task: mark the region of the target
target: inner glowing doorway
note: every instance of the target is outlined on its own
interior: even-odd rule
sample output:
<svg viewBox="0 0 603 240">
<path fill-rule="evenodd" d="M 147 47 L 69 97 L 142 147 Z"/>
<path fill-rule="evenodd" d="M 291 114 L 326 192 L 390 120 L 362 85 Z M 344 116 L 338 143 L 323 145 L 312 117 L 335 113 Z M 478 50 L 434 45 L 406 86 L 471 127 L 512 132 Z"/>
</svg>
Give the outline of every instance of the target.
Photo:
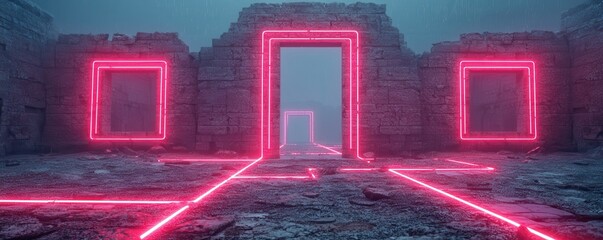
<svg viewBox="0 0 603 240">
<path fill-rule="evenodd" d="M 343 87 L 342 76 L 342 47 L 291 47 L 283 46 L 280 50 L 280 112 L 281 124 L 280 130 L 281 156 L 300 155 L 304 156 L 311 155 L 331 155 L 335 153 L 319 146 L 326 146 L 340 150 L 343 138 L 342 133 L 343 129 L 342 118 L 342 91 Z"/>
</svg>

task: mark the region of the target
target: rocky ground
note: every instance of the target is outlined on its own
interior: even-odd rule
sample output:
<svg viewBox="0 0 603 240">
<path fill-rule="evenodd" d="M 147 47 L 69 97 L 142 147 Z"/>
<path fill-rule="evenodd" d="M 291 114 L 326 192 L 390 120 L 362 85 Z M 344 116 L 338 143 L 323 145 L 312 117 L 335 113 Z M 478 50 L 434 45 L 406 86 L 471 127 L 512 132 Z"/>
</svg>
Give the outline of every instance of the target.
<svg viewBox="0 0 603 240">
<path fill-rule="evenodd" d="M 150 237 L 165 239 L 529 239 L 529 235 L 499 220 L 494 219 L 385 170 L 389 168 L 444 168 L 473 167 L 446 160 L 464 161 L 492 167 L 494 171 L 468 172 L 432 171 L 403 173 L 528 226 L 562 239 L 603 239 L 603 159 L 583 154 L 571 153 L 523 154 L 507 152 L 489 153 L 466 152 L 462 153 L 430 153 L 397 159 L 377 159 L 368 163 L 364 161 L 335 159 L 333 155 L 316 157 L 261 161 L 244 172 L 240 176 L 292 176 L 307 177 L 290 179 L 260 178 L 233 179 L 166 225 Z M 182 158 L 181 155 L 116 151 L 105 153 L 81 153 L 65 155 L 24 155 L 7 157 L 0 161 L 0 199 L 57 199 L 174 200 L 183 202 L 155 205 L 83 204 L 26 204 L 0 203 L 0 239 L 132 239 L 207 190 L 250 163 L 238 161 L 220 162 L 158 162 L 160 158 Z M 373 168 L 369 171 L 349 172 L 344 168 Z M 310 176 L 308 168 L 314 168 L 315 179 Z"/>
</svg>

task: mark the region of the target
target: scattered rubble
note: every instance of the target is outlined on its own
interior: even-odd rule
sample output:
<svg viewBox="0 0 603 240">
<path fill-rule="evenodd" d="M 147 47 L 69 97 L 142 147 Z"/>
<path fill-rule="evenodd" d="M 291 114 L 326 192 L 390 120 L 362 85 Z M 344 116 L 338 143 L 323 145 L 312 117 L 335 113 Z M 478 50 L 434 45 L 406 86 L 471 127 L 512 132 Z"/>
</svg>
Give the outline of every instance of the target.
<svg viewBox="0 0 603 240">
<path fill-rule="evenodd" d="M 356 205 L 365 206 L 372 206 L 376 204 L 376 202 L 374 201 L 369 201 L 365 199 L 357 198 L 350 198 L 349 201 L 349 203 Z"/>
<path fill-rule="evenodd" d="M 276 239 L 284 236 L 289 239 L 429 239 L 446 237 L 464 239 L 514 239 L 521 235 L 516 228 L 503 223 L 485 222 L 482 214 L 458 206 L 411 182 L 395 176 L 388 172 L 371 171 L 355 174 L 341 172 L 329 175 L 321 174 L 317 180 L 232 180 L 202 205 L 190 207 L 161 237 L 168 239 L 250 239 L 257 238 Z M 443 174 L 431 172 L 409 173 L 412 177 L 475 201 L 488 209 L 522 223 L 560 237 L 572 236 L 577 239 L 592 239 L 603 238 L 603 231 L 598 226 L 603 214 L 603 201 L 598 194 L 603 176 L 597 174 L 603 163 L 583 154 L 552 153 L 538 156 L 542 159 L 536 163 L 524 164 L 519 161 L 509 161 L 506 155 L 476 152 L 472 153 L 432 153 L 428 159 L 382 159 L 377 163 L 370 164 L 370 168 L 383 169 L 387 166 L 437 166 L 452 167 L 460 164 L 440 160 L 449 158 L 494 167 L 498 171 L 491 173 L 463 173 Z M 18 160 L 22 166 L 13 168 L 0 168 L 0 192 L 41 197 L 52 196 L 79 199 L 105 199 L 133 195 L 150 199 L 189 199 L 203 189 L 220 182 L 248 163 L 227 162 L 219 163 L 197 163 L 185 166 L 159 164 L 141 161 L 139 156 L 82 153 L 69 155 L 10 157 L 6 160 Z M 81 236 L 88 238 L 135 238 L 127 229 L 143 229 L 158 215 L 166 215 L 174 211 L 174 206 L 131 206 L 99 205 L 63 208 L 53 204 L 28 206 L 0 205 L 0 235 L 11 229 L 20 229 L 21 223 L 16 216 L 30 217 L 39 220 L 41 228 L 34 224 L 31 232 L 46 234 L 43 238 L 52 240 Z M 332 160 L 302 160 L 265 161 L 248 169 L 243 175 L 288 174 L 306 173 L 309 166 L 328 173 L 346 167 L 358 167 L 358 161 Z M 52 190 L 36 187 L 46 183 L 52 184 Z M 20 183 L 28 181 L 32 183 L 31 188 Z M 22 236 L 33 236 L 24 231 Z"/>
<path fill-rule="evenodd" d="M 316 192 L 305 192 L 301 194 L 303 195 L 302 196 L 309 198 L 317 198 L 320 194 Z"/>
<path fill-rule="evenodd" d="M 593 149 L 589 151 L 588 152 L 589 156 L 596 159 L 603 159 L 603 146 L 599 146 L 599 147 Z"/>
<path fill-rule="evenodd" d="M 6 161 L 5 164 L 6 167 L 11 167 L 18 166 L 21 164 L 17 161 Z"/>
<path fill-rule="evenodd" d="M 362 191 L 366 198 L 374 201 L 390 197 L 390 193 L 388 191 L 378 188 L 371 187 L 367 187 Z"/>
<path fill-rule="evenodd" d="M 148 151 L 148 153 L 155 154 L 160 154 L 165 153 L 168 151 L 162 146 L 155 146 L 151 147 Z"/>
<path fill-rule="evenodd" d="M 120 151 L 125 154 L 131 156 L 138 156 L 139 154 L 138 152 L 126 146 L 123 146 L 119 148 Z"/>
<path fill-rule="evenodd" d="M 324 224 L 336 222 L 336 219 L 333 217 L 322 217 L 324 218 L 320 218 L 309 220 L 309 222 L 319 224 Z"/>
<path fill-rule="evenodd" d="M 174 232 L 188 234 L 193 234 L 198 237 L 205 236 L 212 236 L 235 224 L 235 219 L 231 216 L 225 216 L 221 217 L 215 217 L 211 218 L 194 220 L 181 223 Z"/>
</svg>

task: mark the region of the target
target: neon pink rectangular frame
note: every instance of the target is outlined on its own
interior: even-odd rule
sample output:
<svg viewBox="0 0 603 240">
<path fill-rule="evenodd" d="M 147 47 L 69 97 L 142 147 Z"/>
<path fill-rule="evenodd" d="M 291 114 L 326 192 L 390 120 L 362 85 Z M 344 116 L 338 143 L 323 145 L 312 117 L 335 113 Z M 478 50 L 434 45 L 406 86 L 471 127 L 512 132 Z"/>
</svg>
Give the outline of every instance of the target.
<svg viewBox="0 0 603 240">
<path fill-rule="evenodd" d="M 354 30 L 267 30 L 262 32 L 261 53 L 262 51 L 261 74 L 262 96 L 261 132 L 260 136 L 262 145 L 269 149 L 275 148 L 280 146 L 273 146 L 272 137 L 272 109 L 272 63 L 274 49 L 281 46 L 272 43 L 281 42 L 304 45 L 321 44 L 338 44 L 350 50 L 344 51 L 350 64 L 344 64 L 349 77 L 348 108 L 349 127 L 348 132 L 348 142 L 344 144 L 350 149 L 350 152 L 356 152 L 357 159 L 363 159 L 360 155 L 359 143 L 360 137 L 359 130 L 360 126 L 359 87 L 359 55 L 360 43 L 358 31 Z M 263 145 L 265 134 L 267 137 L 267 144 Z M 264 106 L 268 106 L 265 110 Z M 266 149 L 262 148 L 262 152 Z"/>
<path fill-rule="evenodd" d="M 459 109 L 460 113 L 459 134 L 461 140 L 501 140 L 505 141 L 528 140 L 536 140 L 538 135 L 537 128 L 537 123 L 536 84 L 536 74 L 535 63 L 532 61 L 514 61 L 482 60 L 462 60 L 459 65 Z M 529 133 L 524 136 L 518 137 L 492 136 L 478 136 L 480 137 L 471 136 L 467 129 L 467 94 L 466 92 L 467 86 L 466 82 L 472 70 L 483 71 L 509 71 L 526 70 L 528 74 L 528 79 L 527 83 L 528 87 L 528 99 Z"/>
<path fill-rule="evenodd" d="M 96 60 L 92 63 L 90 103 L 90 108 L 89 139 L 96 141 L 160 141 L 165 139 L 166 137 L 167 90 L 167 75 L 168 73 L 167 62 L 162 60 Z M 157 134 L 152 136 L 113 136 L 99 133 L 99 114 L 101 80 L 101 75 L 108 71 L 158 71 L 158 87 L 157 110 L 158 114 L 157 125 Z"/>
<path fill-rule="evenodd" d="M 287 145 L 287 138 L 288 120 L 290 116 L 307 116 L 309 119 L 309 134 L 310 142 L 313 143 L 315 142 L 314 137 L 314 115 L 313 111 L 285 111 L 284 114 L 284 138 L 283 145 Z"/>
</svg>

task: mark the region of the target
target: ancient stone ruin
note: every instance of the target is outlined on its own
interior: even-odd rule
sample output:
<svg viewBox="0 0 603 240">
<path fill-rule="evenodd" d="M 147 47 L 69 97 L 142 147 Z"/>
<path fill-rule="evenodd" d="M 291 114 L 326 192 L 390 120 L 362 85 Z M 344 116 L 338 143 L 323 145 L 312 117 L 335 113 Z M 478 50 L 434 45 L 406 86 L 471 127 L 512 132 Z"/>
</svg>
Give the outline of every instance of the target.
<svg viewBox="0 0 603 240">
<path fill-rule="evenodd" d="M 430 53 L 415 54 L 405 46 L 404 38 L 386 14 L 386 6 L 374 4 L 306 3 L 254 4 L 242 10 L 237 21 L 209 47 L 191 51 L 178 37 L 178 33 L 139 33 L 134 36 L 119 34 L 61 34 L 54 30 L 52 19 L 48 14 L 24 1 L 12 0 L 0 5 L 4 17 L 0 20 L 0 154 L 55 151 L 72 148 L 102 148 L 109 144 L 182 146 L 192 150 L 210 153 L 220 150 L 228 150 L 255 156 L 261 151 L 268 156 L 278 156 L 278 124 L 270 124 L 271 135 L 262 130 L 262 112 L 272 108 L 271 122 L 279 123 L 278 98 L 262 109 L 261 93 L 264 88 L 278 92 L 278 76 L 274 78 L 271 86 L 262 86 L 262 32 L 266 30 L 356 30 L 358 35 L 358 85 L 359 100 L 344 112 L 344 129 L 355 128 L 358 132 L 343 131 L 343 138 L 359 142 L 342 147 L 344 155 L 361 157 L 366 153 L 388 156 L 420 151 L 462 149 L 530 149 L 540 145 L 552 150 L 586 150 L 600 145 L 603 140 L 603 51 L 602 45 L 603 3 L 596 1 L 576 7 L 564 14 L 561 32 L 469 33 L 461 35 L 459 41 L 434 44 Z M 90 139 L 91 86 L 92 62 L 96 59 L 163 59 L 168 63 L 166 140 L 153 142 L 121 141 L 95 141 Z M 537 138 L 532 141 L 464 141 L 459 136 L 459 62 L 467 59 L 496 60 L 529 60 L 535 62 L 537 99 L 535 97 Z M 359 116 L 352 126 L 346 125 L 350 117 Z M 260 143 L 260 139 L 271 140 L 271 145 Z"/>
</svg>

